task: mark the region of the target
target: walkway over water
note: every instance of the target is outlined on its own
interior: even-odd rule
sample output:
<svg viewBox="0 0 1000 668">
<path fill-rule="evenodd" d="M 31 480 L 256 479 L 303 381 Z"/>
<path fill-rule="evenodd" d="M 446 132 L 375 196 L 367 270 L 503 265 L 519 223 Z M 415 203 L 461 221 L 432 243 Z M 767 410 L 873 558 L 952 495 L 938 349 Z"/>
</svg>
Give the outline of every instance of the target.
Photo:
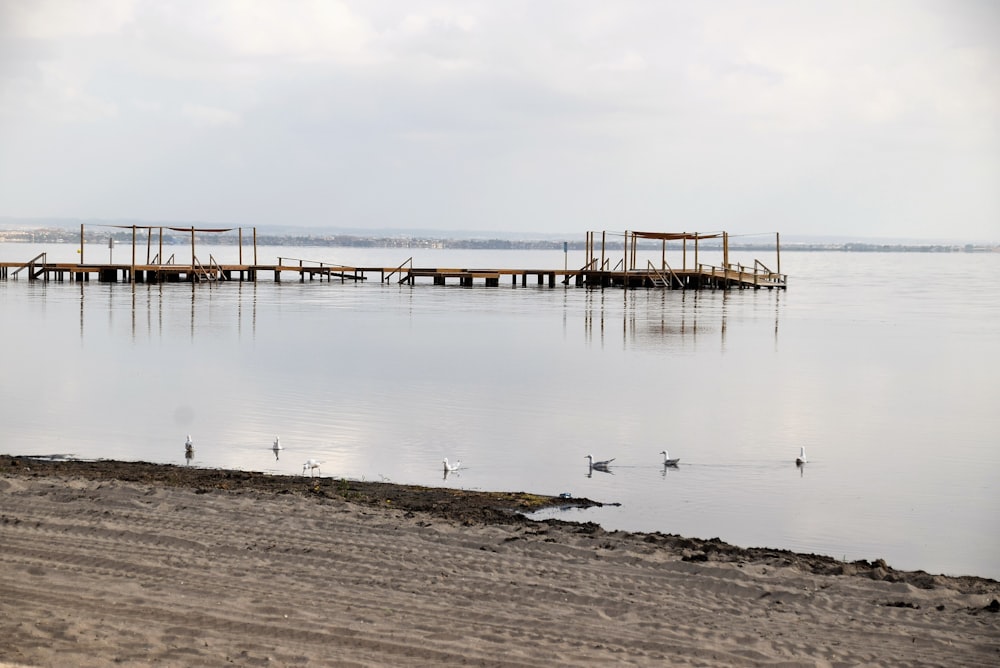
<svg viewBox="0 0 1000 668">
<path fill-rule="evenodd" d="M 757 259 L 747 264 L 729 262 L 728 234 L 625 232 L 622 247 L 617 250 L 614 267 L 604 232 L 598 249 L 594 232 L 587 232 L 586 252 L 591 261 L 578 269 L 414 267 L 412 257 L 395 267 L 369 266 L 350 266 L 292 258 L 278 257 L 275 264 L 256 263 L 256 243 L 253 250 L 254 263 L 220 264 L 211 254 L 204 264 L 195 254 L 194 233 L 198 230 L 191 228 L 192 261 L 182 264 L 175 263 L 173 254 L 161 263 L 162 249 L 150 262 L 151 227 L 147 242 L 147 262 L 136 262 L 135 226 L 130 226 L 133 231 L 132 257 L 129 263 L 84 263 L 82 255 L 79 263 L 49 262 L 45 252 L 25 262 L 0 262 L 0 280 L 26 278 L 30 281 L 83 281 L 151 283 L 190 282 L 256 281 L 264 276 L 280 282 L 286 273 L 301 281 L 366 281 L 378 276 L 380 282 L 416 285 L 421 281 L 443 286 L 451 282 L 468 288 L 478 284 L 493 288 L 508 283 L 512 286 L 533 284 L 554 287 L 558 284 L 581 287 L 661 288 L 666 289 L 787 288 L 787 276 L 780 273 L 780 245 L 776 236 L 776 272 Z M 700 240 L 722 238 L 723 262 L 719 265 L 700 263 L 698 257 Z M 648 246 L 652 239 L 662 243 L 661 257 L 656 262 L 647 258 L 645 267 L 637 260 L 640 240 Z M 682 242 L 683 259 L 681 268 L 676 269 L 667 264 L 667 240 Z M 694 266 L 687 267 L 688 241 L 693 242 Z M 81 248 L 85 233 L 81 225 Z"/>
</svg>

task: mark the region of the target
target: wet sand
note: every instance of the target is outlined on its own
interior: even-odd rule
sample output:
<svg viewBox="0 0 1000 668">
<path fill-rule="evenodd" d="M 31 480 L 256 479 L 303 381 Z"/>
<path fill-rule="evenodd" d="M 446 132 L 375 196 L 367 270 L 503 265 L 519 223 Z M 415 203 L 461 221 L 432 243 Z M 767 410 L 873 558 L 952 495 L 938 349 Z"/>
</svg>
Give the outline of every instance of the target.
<svg viewBox="0 0 1000 668">
<path fill-rule="evenodd" d="M 277 476 L 125 462 L 62 462 L 0 456 L 0 664 L 40 666 L 393 665 L 785 665 L 1000 665 L 1000 582 L 978 578 L 955 578 L 895 570 L 881 562 L 840 562 L 830 558 L 661 534 L 609 533 L 592 524 L 527 521 L 516 511 L 553 503 L 589 503 L 522 494 L 492 494 L 320 478 Z"/>
</svg>

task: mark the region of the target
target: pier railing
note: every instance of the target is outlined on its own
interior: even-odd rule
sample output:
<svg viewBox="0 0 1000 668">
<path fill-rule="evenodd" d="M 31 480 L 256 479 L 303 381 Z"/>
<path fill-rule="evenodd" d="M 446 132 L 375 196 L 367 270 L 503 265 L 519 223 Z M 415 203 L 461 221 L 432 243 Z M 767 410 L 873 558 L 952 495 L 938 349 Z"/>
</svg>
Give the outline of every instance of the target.
<svg viewBox="0 0 1000 668">
<path fill-rule="evenodd" d="M 742 284 L 751 284 L 755 286 L 785 286 L 787 282 L 787 276 L 772 271 L 756 259 L 753 268 L 738 263 L 719 266 L 699 263 L 698 272 L 721 280 L 735 280 Z"/>
<path fill-rule="evenodd" d="M 45 271 L 47 264 L 47 253 L 43 252 L 33 258 L 21 266 L 11 273 L 11 276 L 16 279 L 18 273 L 24 269 L 28 269 L 28 274 L 29 280 L 36 280 L 39 275 L 43 275 L 47 278 L 47 274 Z M 35 269 L 36 264 L 41 264 L 43 268 L 36 272 Z M 41 263 L 37 262 L 41 258 Z"/>
<path fill-rule="evenodd" d="M 787 275 L 781 274 L 770 269 L 759 260 L 755 259 L 754 269 L 756 273 L 758 267 L 764 272 L 763 276 L 766 280 L 773 281 L 782 285 L 787 285 Z"/>
<path fill-rule="evenodd" d="M 384 276 L 383 281 L 388 283 L 392 276 L 399 272 L 401 277 L 399 281 L 400 284 L 405 282 L 409 279 L 409 274 L 412 273 L 412 256 L 399 265 L 391 272 Z M 403 270 L 404 266 L 408 268 L 407 276 L 403 276 Z"/>
<path fill-rule="evenodd" d="M 214 255 L 210 254 L 209 259 L 209 267 L 213 274 L 217 280 L 227 280 L 227 276 L 221 265 L 217 261 L 214 257 Z"/>
<path fill-rule="evenodd" d="M 321 279 L 326 278 L 328 282 L 334 277 L 339 277 L 343 283 L 347 278 L 358 282 L 366 280 L 363 273 L 359 275 L 357 267 L 308 259 L 286 257 L 278 256 L 278 263 L 275 267 L 276 280 L 280 271 L 298 271 L 300 282 L 304 282 L 307 275 L 311 280 L 318 275 Z"/>
<path fill-rule="evenodd" d="M 679 278 L 669 265 L 668 263 L 664 262 L 663 265 L 667 272 L 666 276 L 663 272 L 661 268 L 657 268 L 651 261 L 647 260 L 647 268 L 655 273 L 664 286 L 667 287 L 670 283 L 667 279 L 667 274 L 680 287 L 684 287 L 683 281 Z"/>
<path fill-rule="evenodd" d="M 345 265 L 300 258 L 284 257 L 278 256 L 278 266 L 285 266 L 285 261 L 297 263 L 300 268 L 316 267 L 320 269 L 343 270 L 352 268 Z"/>
<path fill-rule="evenodd" d="M 193 264 L 195 276 L 198 280 L 210 281 L 225 280 L 225 274 L 222 268 L 210 253 L 207 269 L 200 261 L 197 257 L 193 257 Z"/>
</svg>

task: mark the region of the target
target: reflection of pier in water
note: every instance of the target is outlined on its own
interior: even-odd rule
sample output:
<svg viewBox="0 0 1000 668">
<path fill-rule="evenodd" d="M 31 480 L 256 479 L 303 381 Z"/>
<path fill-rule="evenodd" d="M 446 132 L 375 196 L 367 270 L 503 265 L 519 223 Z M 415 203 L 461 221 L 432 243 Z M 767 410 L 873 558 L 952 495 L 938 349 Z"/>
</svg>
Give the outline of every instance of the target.
<svg viewBox="0 0 1000 668">
<path fill-rule="evenodd" d="M 626 231 L 621 236 L 620 250 L 607 243 L 608 232 L 601 232 L 599 247 L 594 232 L 586 233 L 585 264 L 578 268 L 451 268 L 414 266 L 412 256 L 395 267 L 353 266 L 278 256 L 275 264 L 258 263 L 255 230 L 253 236 L 253 262 L 244 262 L 242 232 L 239 228 L 238 262 L 234 263 L 219 262 L 211 253 L 206 260 L 198 259 L 195 234 L 231 232 L 233 228 L 166 228 L 173 231 L 189 232 L 191 236 L 191 256 L 181 264 L 173 254 L 164 259 L 163 227 L 121 226 L 132 231 L 131 258 L 129 263 L 113 263 L 114 241 L 109 239 L 109 263 L 88 263 L 84 261 L 85 233 L 81 224 L 79 263 L 49 262 L 47 253 L 40 253 L 26 262 L 0 262 L 0 279 L 16 279 L 23 275 L 29 280 L 89 282 L 93 276 L 101 282 L 160 283 L 188 282 L 193 283 L 254 282 L 270 274 L 275 282 L 281 282 L 283 274 L 290 274 L 301 282 L 314 281 L 366 282 L 378 275 L 380 283 L 415 284 L 426 281 L 442 286 L 451 281 L 467 288 L 477 283 L 494 288 L 508 282 L 512 287 L 571 285 L 591 288 L 620 287 L 624 289 L 656 288 L 669 289 L 786 289 L 788 277 L 780 272 L 780 237 L 775 235 L 775 270 L 756 259 L 747 264 L 730 261 L 728 233 L 670 233 Z M 146 232 L 146 259 L 142 262 L 138 257 L 138 230 Z M 719 264 L 702 262 L 699 253 L 722 250 Z M 672 253 L 680 255 L 680 263 L 673 267 L 668 260 L 668 241 L 680 244 Z M 159 251 L 153 256 L 153 230 L 159 229 Z M 716 247 L 702 249 L 703 242 L 710 240 Z M 689 252 L 694 262 L 688 264 Z"/>
<path fill-rule="evenodd" d="M 760 309 L 767 309 L 767 317 L 773 316 L 773 342 L 777 347 L 781 305 L 781 292 L 755 294 L 738 297 L 728 291 L 706 293 L 698 291 L 682 292 L 633 291 L 625 293 L 624 300 L 620 294 L 594 290 L 588 294 L 584 311 L 584 326 L 587 343 L 593 343 L 596 337 L 602 347 L 610 337 L 617 342 L 619 331 L 622 343 L 626 347 L 662 349 L 666 347 L 680 350 L 697 345 L 700 337 L 718 335 L 721 346 L 725 351 L 729 319 L 733 316 L 732 307 L 759 312 L 751 318 L 758 321 Z M 735 316 L 739 322 L 745 319 L 742 309 Z"/>
<path fill-rule="evenodd" d="M 106 308 L 98 308 L 98 313 L 106 313 L 108 329 L 114 328 L 116 316 L 121 316 L 126 310 L 130 319 L 131 338 L 134 342 L 143 335 L 162 339 L 164 335 L 164 314 L 169 311 L 164 304 L 164 290 L 169 289 L 165 286 L 149 285 L 141 288 L 133 287 L 129 292 L 130 306 L 124 306 L 122 291 L 113 290 L 89 295 L 81 283 L 79 303 L 79 329 L 81 340 L 84 336 L 88 311 L 86 307 L 90 301 L 91 310 L 96 307 L 95 298 L 107 296 Z M 229 298 L 221 300 L 206 299 L 206 293 L 191 286 L 190 307 L 184 328 L 191 340 L 195 339 L 196 328 L 219 318 L 214 309 L 221 309 L 225 311 L 222 317 L 224 322 L 232 324 L 231 313 L 232 302 Z M 236 284 L 235 326 L 238 339 L 244 336 L 244 327 L 249 326 L 249 335 L 252 339 L 256 334 L 257 324 L 258 299 L 256 283 Z M 171 326 L 176 331 L 178 327 L 175 321 Z M 90 327 L 94 326 L 91 312 Z M 144 319 L 145 327 L 141 326 Z"/>
</svg>

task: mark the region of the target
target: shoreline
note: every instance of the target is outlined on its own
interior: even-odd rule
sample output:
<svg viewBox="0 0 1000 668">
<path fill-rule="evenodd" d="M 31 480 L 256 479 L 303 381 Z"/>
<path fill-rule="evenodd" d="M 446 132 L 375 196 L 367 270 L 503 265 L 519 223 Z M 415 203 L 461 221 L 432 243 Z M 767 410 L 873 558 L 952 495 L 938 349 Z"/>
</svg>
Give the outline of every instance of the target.
<svg viewBox="0 0 1000 668">
<path fill-rule="evenodd" d="M 720 665 L 907 663 L 914 665 L 995 665 L 1000 655 L 1000 582 L 972 576 L 954 577 L 895 570 L 880 560 L 844 563 L 828 557 L 761 548 L 739 548 L 718 540 L 604 530 L 597 525 L 525 518 L 523 511 L 568 500 L 522 493 L 495 493 L 127 462 L 56 460 L 1 455 L 0 476 L 0 662 L 28 665 L 291 665 L 518 665 L 651 664 Z"/>
<path fill-rule="evenodd" d="M 465 523 L 512 525 L 537 524 L 576 527 L 591 533 L 624 536 L 679 552 L 682 559 L 688 561 L 779 561 L 816 574 L 858 576 L 931 588 L 944 580 L 963 583 L 964 588 L 975 589 L 978 584 L 1000 586 L 1000 581 L 983 576 L 932 574 L 920 569 L 911 571 L 895 569 L 883 559 L 844 561 L 828 555 L 798 552 L 779 548 L 737 546 L 715 538 L 682 537 L 676 534 L 607 530 L 592 522 L 582 523 L 557 519 L 535 520 L 522 514 L 555 506 L 598 507 L 606 504 L 586 498 L 568 498 L 520 492 L 491 492 L 338 478 L 267 474 L 262 472 L 194 467 L 136 461 L 108 460 L 82 460 L 48 456 L 0 455 L 0 474 L 39 476 L 63 475 L 95 480 L 115 480 L 194 489 L 200 492 L 215 489 L 232 492 L 249 491 L 277 494 L 292 494 L 319 500 L 339 499 L 364 506 L 428 513 L 442 518 Z"/>
</svg>

